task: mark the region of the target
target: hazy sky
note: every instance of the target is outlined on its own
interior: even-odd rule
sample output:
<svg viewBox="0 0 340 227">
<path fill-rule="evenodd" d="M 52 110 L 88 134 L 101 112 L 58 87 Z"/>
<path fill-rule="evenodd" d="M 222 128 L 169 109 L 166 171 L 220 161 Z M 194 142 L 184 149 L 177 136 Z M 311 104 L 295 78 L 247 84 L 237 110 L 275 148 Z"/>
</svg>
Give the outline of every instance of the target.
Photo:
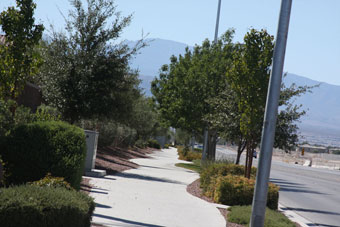
<svg viewBox="0 0 340 227">
<path fill-rule="evenodd" d="M 285 65 L 285 71 L 307 77 L 312 79 L 340 85 L 340 0 L 293 0 L 292 10 Z M 123 34 L 123 39 L 134 40 L 139 39 L 143 33 L 149 33 L 149 38 L 160 38 L 182 42 L 190 45 L 199 44 L 206 38 L 213 39 L 215 26 L 217 6 L 217 0 L 116 0 L 116 4 L 124 16 L 133 13 L 133 21 Z M 241 41 L 246 32 L 252 27 L 257 29 L 266 28 L 270 34 L 276 35 L 280 4 L 281 0 L 222 0 L 221 18 L 219 30 L 220 34 L 229 28 L 236 28 L 235 41 Z M 63 28 L 63 19 L 59 12 L 58 7 L 66 16 L 70 5 L 68 0 L 37 0 L 36 19 L 41 20 L 47 27 L 50 22 L 59 28 Z M 0 11 L 13 4 L 15 0 L 0 0 Z"/>
</svg>

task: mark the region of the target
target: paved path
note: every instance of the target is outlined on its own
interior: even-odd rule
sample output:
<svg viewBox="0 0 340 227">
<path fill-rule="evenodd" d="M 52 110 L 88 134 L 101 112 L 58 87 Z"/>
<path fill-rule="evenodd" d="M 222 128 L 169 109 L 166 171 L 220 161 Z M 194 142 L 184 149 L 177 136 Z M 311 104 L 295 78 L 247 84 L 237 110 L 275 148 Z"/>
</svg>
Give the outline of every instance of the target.
<svg viewBox="0 0 340 227">
<path fill-rule="evenodd" d="M 140 165 L 140 168 L 129 170 L 114 176 L 107 176 L 104 178 L 91 178 L 90 183 L 94 185 L 91 191 L 90 195 L 95 198 L 96 208 L 93 217 L 93 222 L 99 224 L 106 226 L 118 226 L 129 227 L 146 226 L 157 227 L 161 226 L 174 227 L 197 227 L 202 226 L 225 227 L 226 223 L 216 206 L 216 204 L 212 204 L 195 197 L 186 192 L 186 186 L 198 178 L 198 174 L 188 170 L 174 166 L 175 163 L 182 162 L 177 159 L 177 154 L 176 149 L 167 149 L 163 151 L 157 151 L 151 155 L 151 159 L 133 159 L 132 161 Z"/>
</svg>

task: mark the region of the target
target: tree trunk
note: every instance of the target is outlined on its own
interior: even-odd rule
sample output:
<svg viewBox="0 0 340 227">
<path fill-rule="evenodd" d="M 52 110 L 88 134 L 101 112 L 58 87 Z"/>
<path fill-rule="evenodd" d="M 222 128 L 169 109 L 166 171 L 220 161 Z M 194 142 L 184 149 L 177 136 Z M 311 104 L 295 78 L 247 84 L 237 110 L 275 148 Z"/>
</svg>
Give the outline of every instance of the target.
<svg viewBox="0 0 340 227">
<path fill-rule="evenodd" d="M 240 159 L 241 155 L 243 152 L 245 148 L 246 144 L 246 142 L 245 142 L 241 139 L 238 144 L 237 155 L 236 162 L 234 163 L 238 165 L 240 163 Z"/>
<path fill-rule="evenodd" d="M 249 149 L 248 142 L 247 140 L 246 151 L 246 160 L 245 167 L 244 176 L 247 177 L 247 171 L 248 173 L 247 169 L 248 171 L 249 156 L 249 151 L 248 147 Z"/>
<path fill-rule="evenodd" d="M 191 140 L 191 150 L 194 151 L 195 137 L 193 133 Z"/>
<path fill-rule="evenodd" d="M 216 132 L 211 130 L 208 130 L 204 133 L 207 133 L 207 140 L 205 136 L 204 139 L 205 137 L 203 152 L 202 157 L 202 161 L 210 160 L 214 161 L 216 156 L 216 148 L 217 138 L 217 134 Z"/>
<path fill-rule="evenodd" d="M 0 188 L 3 184 L 3 179 L 4 181 L 3 177 L 4 179 L 3 174 L 3 167 L 1 161 L 0 162 Z"/>
</svg>

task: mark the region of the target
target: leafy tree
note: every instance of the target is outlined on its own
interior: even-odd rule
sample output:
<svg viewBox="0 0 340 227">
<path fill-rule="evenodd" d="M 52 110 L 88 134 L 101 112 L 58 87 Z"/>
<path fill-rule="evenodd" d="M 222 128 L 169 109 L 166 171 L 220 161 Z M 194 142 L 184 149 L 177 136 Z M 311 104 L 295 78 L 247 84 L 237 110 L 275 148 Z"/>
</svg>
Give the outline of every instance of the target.
<svg viewBox="0 0 340 227">
<path fill-rule="evenodd" d="M 246 141 L 246 148 L 247 152 L 246 161 L 246 176 L 250 177 L 253 156 L 253 152 L 256 148 L 258 144 L 258 141 L 261 136 L 262 125 L 264 113 L 266 98 L 271 65 L 272 61 L 274 42 L 273 44 L 274 37 L 270 35 L 264 30 L 259 31 L 252 29 L 244 36 L 244 44 L 238 44 L 238 51 L 234 51 L 233 62 L 233 67 L 228 71 L 227 76 L 230 85 L 235 94 L 236 99 L 238 103 L 238 111 L 240 114 L 240 130 Z"/>
<path fill-rule="evenodd" d="M 245 35 L 244 43 L 238 45 L 238 50 L 234 52 L 233 61 L 233 67 L 227 73 L 227 78 L 232 90 L 238 108 L 233 110 L 238 114 L 233 115 L 229 115 L 229 122 L 239 122 L 239 129 L 232 127 L 234 133 L 239 137 L 238 160 L 244 148 L 247 150 L 245 175 L 249 178 L 253 159 L 253 153 L 260 142 L 269 80 L 274 46 L 273 37 L 264 30 L 259 31 L 252 29 Z M 280 108 L 276 129 L 275 142 L 274 146 L 281 149 L 288 150 L 295 146 L 298 140 L 297 132 L 298 128 L 296 124 L 300 117 L 305 114 L 305 111 L 300 111 L 300 106 L 293 104 L 292 98 L 299 96 L 311 90 L 312 87 L 304 86 L 296 87 L 295 84 L 287 88 L 282 84 L 279 104 Z"/>
<path fill-rule="evenodd" d="M 311 92 L 312 87 L 306 86 L 297 86 L 293 83 L 290 87 L 286 87 L 282 82 L 279 104 L 279 110 L 275 136 L 274 147 L 282 149 L 287 152 L 295 147 L 298 141 L 298 134 L 297 136 L 298 127 L 296 123 L 299 121 L 300 117 L 304 115 L 307 111 L 301 110 L 302 105 L 295 105 L 293 100 L 297 97 L 302 95 L 307 92 Z M 207 115 L 205 119 L 215 127 L 219 127 L 220 136 L 234 143 L 238 146 L 236 164 L 239 164 L 241 155 L 246 147 L 247 142 L 240 129 L 240 118 L 241 114 L 239 112 L 237 99 L 231 90 L 225 90 L 218 95 L 218 96 L 208 100 L 211 105 L 215 106 L 215 112 Z M 260 143 L 260 135 L 257 140 L 257 143 Z M 262 118 L 261 124 L 263 124 L 263 120 Z"/>
<path fill-rule="evenodd" d="M 0 17 L 0 25 L 4 35 L 1 43 L 0 44 L 0 97 L 6 99 L 15 99 L 23 89 L 27 81 L 31 79 L 37 72 L 40 64 L 40 57 L 35 49 L 35 48 L 41 39 L 44 28 L 43 25 L 36 25 L 35 20 L 33 16 L 36 5 L 32 0 L 16 0 L 16 7 L 10 7 L 5 11 L 1 12 Z M 16 110 L 12 110 L 13 114 Z"/>
<path fill-rule="evenodd" d="M 159 79 L 156 78 L 152 83 L 152 91 L 159 111 L 162 118 L 168 125 L 178 129 L 179 128 L 194 134 L 202 134 L 204 128 L 207 128 L 209 133 L 208 150 L 208 159 L 215 159 L 215 150 L 216 146 L 217 130 L 210 125 L 204 120 L 204 116 L 212 112 L 214 108 L 205 101 L 214 97 L 222 91 L 226 89 L 227 86 L 225 74 L 230 66 L 232 53 L 234 49 L 232 41 L 233 31 L 229 30 L 220 38 L 216 44 L 211 43 L 206 39 L 201 46 L 196 45 L 193 51 L 187 48 L 184 56 L 180 55 L 179 58 L 171 56 L 171 64 L 162 66 Z"/>
<path fill-rule="evenodd" d="M 115 44 L 124 28 L 128 26 L 131 20 L 131 16 L 121 17 L 115 5 L 113 0 L 86 0 L 86 9 L 81 0 L 70 0 L 71 3 L 74 8 L 69 14 L 70 19 L 66 20 L 66 33 L 53 31 L 51 40 L 45 43 L 45 47 L 43 51 L 45 61 L 40 77 L 41 85 L 44 91 L 44 97 L 48 103 L 58 108 L 65 119 L 72 123 L 81 119 L 90 119 L 102 117 L 107 117 L 115 119 L 117 121 L 124 121 L 131 112 L 134 100 L 140 97 L 139 81 L 137 72 L 132 71 L 129 67 L 129 60 L 139 49 L 145 45 L 141 39 L 134 48 L 129 48 L 126 43 Z"/>
</svg>

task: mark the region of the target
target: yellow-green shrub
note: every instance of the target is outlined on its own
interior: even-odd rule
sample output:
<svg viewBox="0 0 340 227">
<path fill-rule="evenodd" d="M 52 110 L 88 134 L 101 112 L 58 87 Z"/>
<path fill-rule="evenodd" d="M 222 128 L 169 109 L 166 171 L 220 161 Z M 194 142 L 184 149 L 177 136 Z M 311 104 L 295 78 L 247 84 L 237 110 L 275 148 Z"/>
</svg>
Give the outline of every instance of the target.
<svg viewBox="0 0 340 227">
<path fill-rule="evenodd" d="M 215 178 L 222 176 L 232 175 L 243 176 L 245 172 L 245 167 L 242 165 L 231 164 L 221 163 L 213 163 L 204 168 L 200 174 L 200 185 L 203 190 L 203 192 L 207 192 L 207 195 L 211 194 L 214 192 L 209 192 L 209 190 L 213 190 L 214 186 L 215 186 L 214 183 L 211 184 L 212 181 L 215 181 Z M 251 178 L 255 178 L 256 174 L 256 168 L 252 166 L 251 174 Z"/>
<path fill-rule="evenodd" d="M 254 179 L 250 179 L 240 176 L 226 175 L 228 176 L 221 176 L 216 179 L 216 182 L 214 196 L 213 198 L 215 202 L 224 204 L 229 205 L 248 205 L 252 204 L 255 181 Z M 269 182 L 267 205 L 270 209 L 276 210 L 278 207 L 278 202 L 279 192 L 278 194 L 279 187 Z"/>
<path fill-rule="evenodd" d="M 202 158 L 202 154 L 201 152 L 191 151 L 190 151 L 188 147 L 181 147 L 183 146 L 179 147 L 178 146 L 177 150 L 179 157 L 180 160 L 191 161 L 198 159 L 200 159 Z"/>
</svg>

